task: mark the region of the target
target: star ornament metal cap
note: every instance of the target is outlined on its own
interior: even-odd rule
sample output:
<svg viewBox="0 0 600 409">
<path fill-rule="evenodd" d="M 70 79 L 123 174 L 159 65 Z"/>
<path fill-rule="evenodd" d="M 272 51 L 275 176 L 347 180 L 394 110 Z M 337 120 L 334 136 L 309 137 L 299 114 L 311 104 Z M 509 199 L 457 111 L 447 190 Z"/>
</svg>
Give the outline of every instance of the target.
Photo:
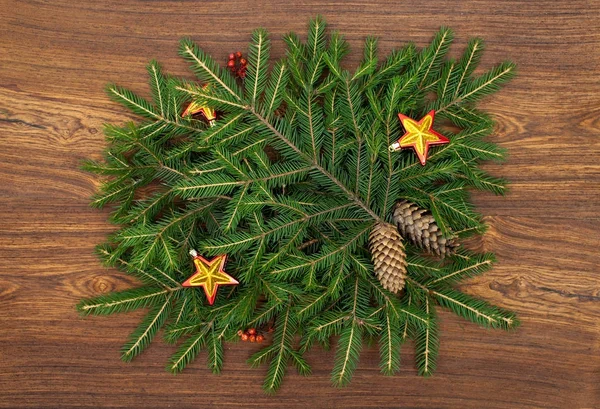
<svg viewBox="0 0 600 409">
<path fill-rule="evenodd" d="M 198 255 L 194 249 L 189 252 L 193 257 L 193 261 L 197 271 L 182 284 L 183 287 L 203 287 L 206 296 L 209 304 L 213 306 L 215 299 L 219 285 L 236 285 L 240 283 L 224 271 L 224 267 L 227 259 L 227 255 L 220 255 L 215 257 L 210 261 Z"/>
<path fill-rule="evenodd" d="M 412 147 L 417 155 L 422 165 L 425 165 L 428 156 L 429 146 L 445 144 L 450 143 L 449 139 L 432 129 L 435 114 L 435 110 L 432 110 L 418 122 L 402 114 L 398 114 L 400 120 L 406 132 L 399 140 L 389 146 L 390 151 L 397 151 L 408 147 Z"/>
</svg>

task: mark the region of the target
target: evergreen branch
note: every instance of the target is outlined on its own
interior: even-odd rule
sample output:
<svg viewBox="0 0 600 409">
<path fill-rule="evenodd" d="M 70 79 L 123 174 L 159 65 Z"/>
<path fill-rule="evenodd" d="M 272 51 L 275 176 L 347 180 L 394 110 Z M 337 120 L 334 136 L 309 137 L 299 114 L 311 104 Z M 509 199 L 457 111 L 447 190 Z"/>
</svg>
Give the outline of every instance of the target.
<svg viewBox="0 0 600 409">
<path fill-rule="evenodd" d="M 466 88 L 464 93 L 459 95 L 458 97 L 440 107 L 435 113 L 441 113 L 456 105 L 473 100 L 488 93 L 492 92 L 498 89 L 499 85 L 507 81 L 514 76 L 515 65 L 509 62 L 505 62 L 492 70 L 487 74 L 474 81 L 470 86 Z"/>
<path fill-rule="evenodd" d="M 299 352 L 293 350 L 291 351 L 290 352 L 290 356 L 292 360 L 292 362 L 296 368 L 298 373 L 303 376 L 307 376 L 311 374 L 311 369 L 308 363 L 302 356 Z"/>
<path fill-rule="evenodd" d="M 227 116 L 221 119 L 217 125 L 203 132 L 202 137 L 203 145 L 205 146 L 210 145 L 213 139 L 218 140 L 221 144 L 228 139 L 231 139 L 237 137 L 234 135 L 229 135 L 229 131 L 236 129 L 235 127 L 240 121 L 247 112 L 243 111 L 242 112 L 232 115 Z"/>
<path fill-rule="evenodd" d="M 236 108 L 245 109 L 248 107 L 242 103 L 234 102 L 226 98 L 218 96 L 218 94 L 213 94 L 206 91 L 202 89 L 191 89 L 184 87 L 180 86 L 176 86 L 175 89 L 183 93 L 187 93 L 189 95 L 194 97 L 201 103 L 208 103 L 209 105 L 218 104 L 222 106 Z M 241 100 L 236 94 L 237 100 Z"/>
<path fill-rule="evenodd" d="M 291 347 L 291 342 L 294 330 L 294 318 L 290 315 L 291 304 L 288 304 L 285 315 L 281 316 L 277 323 L 276 332 L 274 337 L 273 350 L 274 357 L 271 361 L 265 381 L 263 385 L 264 390 L 268 393 L 274 393 L 279 388 L 285 372 L 286 367 L 288 363 Z"/>
<path fill-rule="evenodd" d="M 154 305 L 162 300 L 170 293 L 181 290 L 179 288 L 173 289 L 168 289 L 152 287 L 149 286 L 112 293 L 89 299 L 83 300 L 78 304 L 77 308 L 79 312 L 85 315 L 93 314 L 96 315 L 107 315 L 120 312 L 126 312 L 145 307 Z"/>
<path fill-rule="evenodd" d="M 356 321 L 352 320 L 350 324 L 343 330 L 339 339 L 335 359 L 334 368 L 332 372 L 332 382 L 337 386 L 344 386 L 350 382 L 353 373 L 357 365 L 360 352 L 362 345 L 362 328 Z"/>
<path fill-rule="evenodd" d="M 253 32 L 252 41 L 249 48 L 249 60 L 248 71 L 245 83 L 246 95 L 250 100 L 250 105 L 256 108 L 256 103 L 264 88 L 266 80 L 269 56 L 270 41 L 268 39 L 267 32 L 263 29 L 258 29 Z"/>
<path fill-rule="evenodd" d="M 214 374 L 219 374 L 221 371 L 223 363 L 223 345 L 222 340 L 220 336 L 216 335 L 215 331 L 213 326 L 209 337 L 208 338 L 209 347 L 208 345 L 208 356 L 207 358 L 208 366 Z"/>
<path fill-rule="evenodd" d="M 382 219 L 376 214 L 365 204 L 362 201 L 357 195 L 346 188 L 344 184 L 337 179 L 329 172 L 321 166 L 313 162 L 311 159 L 280 132 L 269 122 L 256 111 L 251 111 L 262 124 L 267 127 L 270 131 L 287 145 L 301 157 L 312 165 L 317 170 L 330 180 L 345 194 L 354 202 L 368 213 L 372 217 L 378 222 Z"/>
<path fill-rule="evenodd" d="M 375 70 L 378 62 L 377 57 L 377 39 L 374 37 L 367 37 L 365 42 L 365 46 L 363 60 L 354 75 L 352 76 L 351 81 L 354 81 L 364 76 L 372 74 Z"/>
<path fill-rule="evenodd" d="M 325 38 L 324 34 L 326 25 L 322 17 L 318 15 L 315 19 L 310 20 L 309 25 L 308 37 L 307 41 L 309 49 L 311 50 L 310 54 L 310 58 L 314 59 L 319 58 L 320 54 L 323 50 L 325 46 Z"/>
<path fill-rule="evenodd" d="M 272 358 L 273 354 L 274 354 L 274 350 L 273 346 L 268 346 L 253 354 L 247 361 L 253 369 L 254 368 L 258 367 L 262 364 L 265 363 Z"/>
<path fill-rule="evenodd" d="M 274 68 L 271 74 L 270 81 L 265 90 L 265 107 L 264 113 L 267 117 L 277 109 L 281 103 L 285 89 L 287 86 L 289 78 L 289 71 L 285 63 L 279 62 Z"/>
<path fill-rule="evenodd" d="M 149 245 L 144 252 L 138 253 L 134 259 L 136 265 L 140 266 L 142 268 L 149 264 L 154 257 L 156 253 L 155 247 L 162 241 L 164 244 L 163 235 L 165 234 L 181 222 L 202 212 L 209 208 L 221 199 L 220 197 L 208 203 L 181 213 L 171 219 L 165 224 L 156 224 L 154 232 L 146 234 L 128 234 L 130 230 L 124 230 L 118 237 L 123 241 L 127 242 L 137 238 L 150 238 L 153 240 L 149 240 Z"/>
<path fill-rule="evenodd" d="M 427 296 L 424 301 L 424 306 L 425 312 L 429 317 L 427 326 L 417 330 L 417 337 L 415 341 L 417 356 L 417 365 L 419 374 L 426 377 L 430 376 L 435 370 L 436 366 L 435 364 L 437 357 L 439 345 L 437 335 L 437 325 L 434 308 L 430 304 L 429 298 Z"/>
<path fill-rule="evenodd" d="M 326 252 L 319 254 L 315 257 L 307 261 L 290 267 L 282 268 L 277 269 L 270 271 L 270 274 L 280 274 L 289 271 L 296 271 L 308 267 L 312 268 L 319 263 L 329 258 L 332 258 L 334 255 L 345 252 L 347 248 L 355 244 L 364 234 L 372 229 L 373 225 L 372 223 L 367 223 L 362 228 L 358 229 L 358 232 L 344 243 L 344 244 L 331 251 Z"/>
<path fill-rule="evenodd" d="M 367 281 L 373 288 L 378 294 L 381 297 L 385 300 L 385 304 L 386 308 L 394 312 L 394 315 L 398 318 L 403 314 L 407 316 L 407 321 L 427 325 L 428 321 L 428 317 L 420 315 L 418 310 L 413 310 L 407 307 L 403 307 L 398 305 L 376 282 L 371 279 Z"/>
<path fill-rule="evenodd" d="M 212 329 L 213 323 L 212 321 L 204 326 L 199 332 L 191 336 L 187 341 L 183 343 L 178 351 L 172 356 L 167 369 L 174 373 L 181 372 L 190 362 L 194 360 L 202 348 L 206 343 L 206 339 L 205 337 L 208 331 Z"/>
<path fill-rule="evenodd" d="M 399 335 L 400 329 L 397 320 L 391 319 L 390 314 L 384 311 L 384 324 L 382 334 L 380 340 L 380 353 L 381 363 L 380 367 L 382 372 L 387 375 L 392 375 L 400 368 L 400 356 L 399 352 L 401 340 Z"/>
<path fill-rule="evenodd" d="M 207 323 L 205 322 L 200 322 L 192 324 L 181 325 L 174 324 L 167 329 L 164 334 L 164 338 L 167 343 L 174 343 L 183 336 L 192 334 L 196 332 L 203 326 Z"/>
<path fill-rule="evenodd" d="M 226 243 L 212 244 L 215 241 L 207 241 L 203 248 L 211 253 L 217 254 L 218 253 L 227 252 L 231 249 L 238 248 L 246 248 L 254 242 L 272 236 L 293 226 L 300 225 L 311 220 L 312 219 L 324 216 L 328 213 L 334 213 L 339 210 L 347 208 L 354 204 L 345 204 L 302 217 L 282 224 L 273 223 L 273 227 L 267 230 L 262 230 L 260 233 L 253 235 L 242 233 L 226 238 Z"/>
<path fill-rule="evenodd" d="M 173 324 L 176 325 L 180 322 L 183 316 L 187 302 L 188 302 L 188 298 L 183 298 L 179 312 L 178 312 Z"/>
<path fill-rule="evenodd" d="M 461 278 L 466 275 L 470 275 L 479 273 L 488 270 L 491 266 L 494 260 L 490 259 L 484 259 L 484 260 L 460 269 L 445 274 L 432 280 L 429 284 L 435 284 L 443 281 L 450 280 L 448 281 L 456 280 L 456 278 Z"/>
<path fill-rule="evenodd" d="M 330 295 L 328 291 L 325 291 L 319 296 L 315 298 L 308 303 L 301 309 L 297 312 L 299 318 L 302 318 L 304 314 L 309 315 L 315 315 L 310 313 L 312 311 L 314 314 L 315 306 L 320 305 L 324 304 L 323 303 L 328 297 Z"/>
<path fill-rule="evenodd" d="M 457 291 L 448 289 L 440 290 L 430 290 L 430 292 L 436 298 L 441 305 L 450 309 L 459 315 L 485 327 L 502 328 L 507 329 L 515 327 L 519 324 L 513 313 L 504 312 L 496 307 L 490 306 L 483 301 L 474 299 L 464 294 Z"/>
<path fill-rule="evenodd" d="M 451 80 L 456 73 L 455 68 L 457 65 L 456 61 L 448 61 L 447 65 L 442 74 L 443 82 L 442 88 L 438 93 L 438 98 L 444 100 L 446 96 L 447 91 L 448 91 Z"/>
<path fill-rule="evenodd" d="M 452 40 L 453 35 L 452 31 L 447 28 L 442 27 L 434 40 L 432 46 L 434 46 L 433 52 L 431 56 L 428 56 L 428 58 L 423 60 L 423 62 L 429 61 L 427 67 L 419 85 L 419 87 L 422 87 L 429 74 L 435 66 L 448 51 L 449 44 Z"/>
<path fill-rule="evenodd" d="M 156 271 L 162 276 L 166 278 L 174 284 L 175 284 L 175 287 L 171 287 L 165 282 L 151 274 L 147 271 L 138 267 L 132 265 L 126 261 L 118 257 L 112 260 L 112 264 L 119 263 L 127 268 L 129 273 L 130 272 L 143 281 L 150 283 L 154 282 L 164 287 L 168 290 L 171 291 L 180 287 L 181 287 L 180 283 L 178 282 L 172 277 L 156 267 L 152 267 Z M 97 252 L 102 256 L 111 258 L 112 254 L 105 249 L 101 248 Z"/>
<path fill-rule="evenodd" d="M 164 118 L 159 115 L 155 113 L 151 106 L 146 101 L 127 90 L 116 86 L 108 86 L 107 91 L 112 97 L 119 101 L 124 103 L 136 113 L 139 113 L 144 116 L 153 119 L 161 120 Z"/>
<path fill-rule="evenodd" d="M 137 96 L 131 92 L 115 85 L 109 85 L 106 90 L 112 98 L 118 102 L 120 102 L 137 114 L 147 118 L 162 122 L 193 133 L 200 133 L 202 130 L 172 120 L 155 112 L 153 108 L 143 99 Z"/>
<path fill-rule="evenodd" d="M 138 328 L 131 336 L 130 341 L 123 346 L 121 359 L 127 362 L 130 361 L 147 347 L 158 331 L 164 324 L 170 312 L 172 304 L 171 299 L 172 293 L 167 295 L 162 306 L 158 306 L 148 314 L 146 318 Z"/>
<path fill-rule="evenodd" d="M 157 95 L 157 105 L 159 106 L 161 113 L 160 115 L 163 117 L 165 116 L 164 111 L 164 106 L 162 92 L 160 83 L 159 76 L 158 68 L 156 62 L 152 62 L 149 66 L 149 70 L 151 74 L 152 83 L 154 87 L 155 91 Z"/>
<path fill-rule="evenodd" d="M 274 302 L 247 324 L 252 325 L 258 325 L 262 324 L 272 318 L 275 314 L 277 312 L 283 308 L 280 300 L 276 300 L 276 302 Z"/>
<path fill-rule="evenodd" d="M 172 195 L 174 189 L 168 189 L 158 194 L 153 201 L 148 204 L 144 204 L 144 206 L 137 209 L 132 210 L 130 213 L 131 219 L 128 221 L 131 223 L 138 221 L 142 217 L 145 223 L 146 214 L 155 214 L 156 210 L 155 206 L 164 201 Z"/>
<path fill-rule="evenodd" d="M 226 73 L 219 72 L 217 64 L 202 53 L 201 52 L 194 43 L 189 40 L 182 40 L 181 45 L 181 52 L 183 56 L 195 63 L 198 70 L 206 76 L 209 81 L 216 83 L 220 87 L 226 91 L 237 100 L 241 100 L 241 99 L 237 92 L 233 90 L 232 86 L 227 84 L 222 78 Z M 234 80 L 229 79 L 230 85 Z"/>
<path fill-rule="evenodd" d="M 462 73 L 455 87 L 455 91 L 453 97 L 457 98 L 464 80 L 467 77 L 472 73 L 476 65 L 478 64 L 481 53 L 482 47 L 482 40 L 475 38 L 470 41 L 466 52 L 461 65 Z"/>
</svg>

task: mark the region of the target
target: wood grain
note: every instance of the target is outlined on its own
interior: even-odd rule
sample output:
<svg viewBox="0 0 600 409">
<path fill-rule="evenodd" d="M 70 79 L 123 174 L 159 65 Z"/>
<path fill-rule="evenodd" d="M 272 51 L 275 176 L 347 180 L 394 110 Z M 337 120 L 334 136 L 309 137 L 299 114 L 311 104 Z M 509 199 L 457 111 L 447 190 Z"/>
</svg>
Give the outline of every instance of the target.
<svg viewBox="0 0 600 409">
<path fill-rule="evenodd" d="M 199 1 L 195 2 L 126 0 L 98 2 L 6 0 L 0 1 L 0 229 L 0 408 L 106 407 L 193 408 L 203 407 L 322 408 L 600 408 L 600 217 L 600 4 L 597 0 L 527 1 L 336 1 Z M 333 28 L 341 30 L 354 48 L 349 64 L 357 64 L 361 41 L 369 34 L 380 36 L 383 54 L 409 40 L 423 46 L 441 24 L 455 28 L 458 37 L 453 52 L 458 54 L 469 36 L 483 36 L 488 42 L 483 68 L 510 57 L 519 65 L 519 77 L 483 106 L 497 117 L 499 127 L 493 138 L 511 153 L 507 164 L 486 166 L 492 172 L 512 180 L 511 192 L 505 198 L 476 193 L 475 202 L 487 217 L 491 228 L 479 245 L 498 254 L 499 263 L 493 271 L 464 285 L 463 290 L 518 312 L 524 325 L 515 332 L 485 331 L 448 313 L 441 313 L 441 348 L 437 374 L 426 380 L 415 375 L 412 345 L 403 348 L 401 373 L 390 378 L 379 374 L 377 348 L 366 347 L 351 386 L 339 391 L 330 386 L 329 376 L 333 352 L 314 351 L 307 357 L 315 370 L 312 377 L 302 378 L 291 371 L 278 396 L 264 397 L 260 387 L 266 369 L 250 370 L 244 361 L 255 346 L 241 343 L 227 347 L 224 373 L 213 377 L 200 359 L 175 378 L 163 369 L 174 347 L 158 342 L 130 365 L 119 361 L 119 348 L 142 315 L 134 313 L 113 317 L 80 319 L 73 306 L 80 298 L 136 285 L 129 278 L 99 265 L 92 248 L 115 228 L 106 222 L 107 212 L 89 209 L 88 198 L 97 186 L 94 178 L 78 169 L 82 158 L 99 156 L 104 144 L 101 124 L 132 119 L 118 106 L 108 100 L 102 89 L 111 80 L 143 93 L 147 93 L 145 63 L 157 57 L 170 73 L 190 75 L 176 53 L 178 38 L 189 35 L 211 54 L 225 58 L 228 52 L 245 48 L 251 29 L 261 24 L 273 34 L 274 58 L 283 55 L 281 35 L 290 30 L 304 33 L 307 19 L 320 12 Z"/>
</svg>

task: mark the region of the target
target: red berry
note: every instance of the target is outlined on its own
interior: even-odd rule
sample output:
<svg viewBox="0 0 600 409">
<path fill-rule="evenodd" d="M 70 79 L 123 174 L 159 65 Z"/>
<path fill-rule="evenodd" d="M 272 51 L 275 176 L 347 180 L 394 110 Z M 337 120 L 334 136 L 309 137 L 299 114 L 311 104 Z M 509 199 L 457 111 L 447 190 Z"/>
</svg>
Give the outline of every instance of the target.
<svg viewBox="0 0 600 409">
<path fill-rule="evenodd" d="M 240 59 L 240 64 L 243 65 L 247 65 L 247 60 L 243 58 Z"/>
<path fill-rule="evenodd" d="M 250 335 L 254 335 L 256 334 L 256 330 L 255 328 L 251 328 L 247 330 L 248 334 Z"/>
<path fill-rule="evenodd" d="M 257 335 L 256 338 L 256 342 L 260 343 L 263 342 L 264 338 L 264 336 L 262 335 Z"/>
<path fill-rule="evenodd" d="M 235 55 L 237 58 L 241 58 L 242 57 L 242 53 L 239 51 L 235 53 Z"/>
<path fill-rule="evenodd" d="M 242 336 L 243 333 L 245 333 L 241 330 L 238 330 L 237 333 L 238 336 Z"/>
<path fill-rule="evenodd" d="M 241 336 L 242 341 L 247 341 L 249 338 L 250 337 L 246 334 L 244 332 Z"/>
<path fill-rule="evenodd" d="M 256 340 L 256 336 L 254 335 L 250 335 L 249 338 L 250 342 L 255 342 Z"/>
<path fill-rule="evenodd" d="M 232 53 L 230 54 L 229 55 L 229 60 L 233 60 L 235 59 L 235 55 L 236 54 Z"/>
<path fill-rule="evenodd" d="M 227 66 L 231 68 L 234 67 L 235 67 L 235 61 L 231 60 L 229 60 L 227 64 Z"/>
</svg>

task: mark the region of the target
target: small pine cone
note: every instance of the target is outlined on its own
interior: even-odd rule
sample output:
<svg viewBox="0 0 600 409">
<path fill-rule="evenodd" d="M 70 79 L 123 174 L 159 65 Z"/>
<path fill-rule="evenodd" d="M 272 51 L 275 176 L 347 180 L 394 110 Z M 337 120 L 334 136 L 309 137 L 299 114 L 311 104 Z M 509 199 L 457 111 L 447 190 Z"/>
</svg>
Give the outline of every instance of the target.
<svg viewBox="0 0 600 409">
<path fill-rule="evenodd" d="M 435 220 L 431 214 L 413 203 L 406 201 L 400 201 L 395 204 L 393 211 L 393 220 L 403 237 L 410 239 L 415 244 L 426 251 L 443 257 L 452 254 L 454 250 L 458 245 L 455 237 L 444 237 Z"/>
<path fill-rule="evenodd" d="M 406 273 L 406 256 L 402 239 L 396 227 L 389 223 L 379 222 L 370 233 L 369 242 L 375 273 L 384 288 L 394 293 L 398 292 L 404 288 Z"/>
</svg>

